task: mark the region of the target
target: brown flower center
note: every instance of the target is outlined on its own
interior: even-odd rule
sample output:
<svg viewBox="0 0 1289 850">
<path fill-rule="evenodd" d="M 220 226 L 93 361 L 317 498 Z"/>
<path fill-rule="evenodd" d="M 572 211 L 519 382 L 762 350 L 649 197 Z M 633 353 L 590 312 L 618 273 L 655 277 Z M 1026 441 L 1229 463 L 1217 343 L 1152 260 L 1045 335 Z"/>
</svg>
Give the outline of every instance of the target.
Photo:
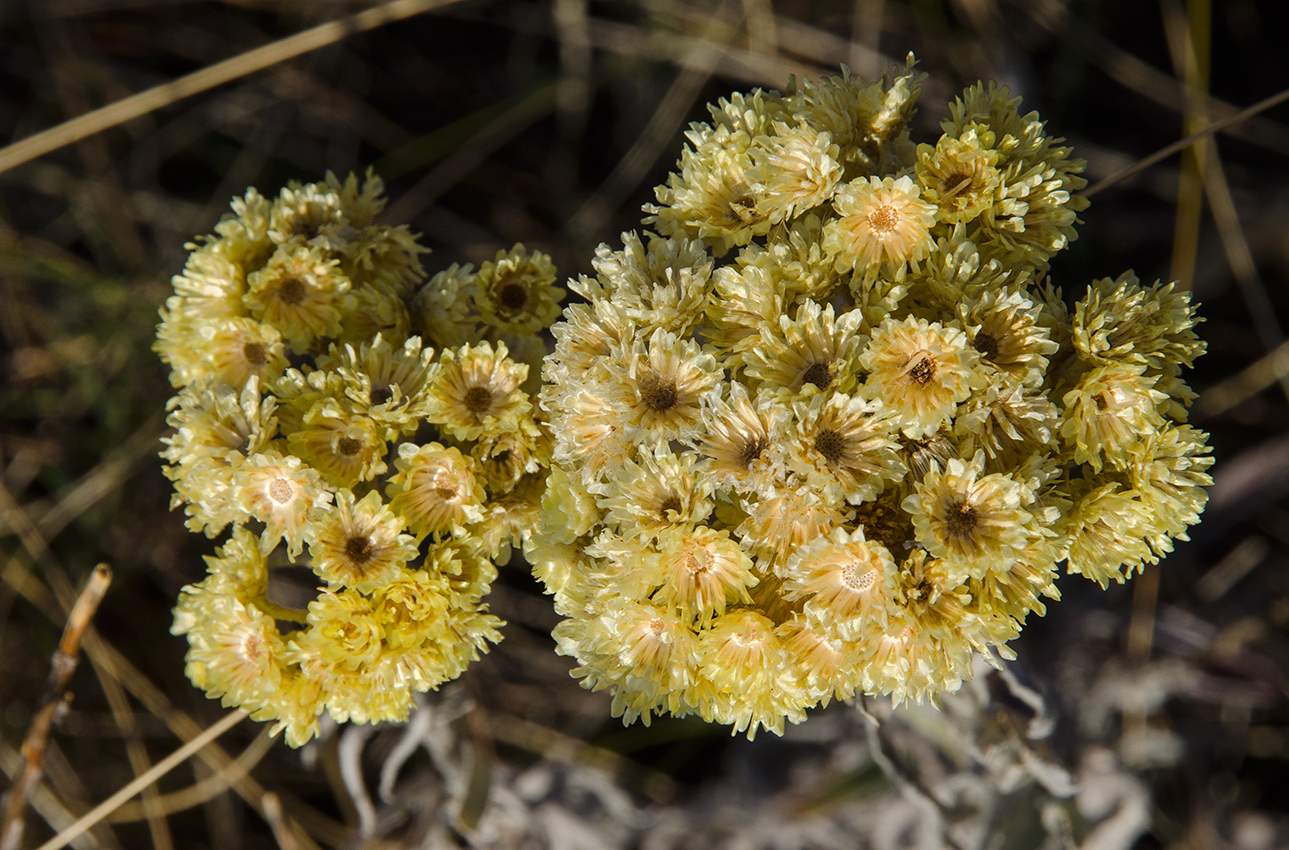
<svg viewBox="0 0 1289 850">
<path fill-rule="evenodd" d="M 939 190 L 941 195 L 946 198 L 951 198 L 961 192 L 964 192 L 969 187 L 971 180 L 971 174 L 967 173 L 954 173 L 946 176 L 941 180 Z"/>
<path fill-rule="evenodd" d="M 867 219 L 870 228 L 879 236 L 886 236 L 895 230 L 900 221 L 900 216 L 896 207 L 891 204 L 884 204 L 868 214 Z"/>
<path fill-rule="evenodd" d="M 450 501 L 457 497 L 458 492 L 457 488 L 445 485 L 439 485 L 434 488 L 435 492 L 442 501 Z"/>
<path fill-rule="evenodd" d="M 341 438 L 337 444 L 337 449 L 340 454 L 347 457 L 353 456 L 359 453 L 362 448 L 362 443 L 360 440 L 347 436 Z"/>
<path fill-rule="evenodd" d="M 281 282 L 278 286 L 276 292 L 279 300 L 288 305 L 296 305 L 302 302 L 306 296 L 306 288 L 304 283 L 298 278 L 292 277 Z"/>
<path fill-rule="evenodd" d="M 528 304 L 528 291 L 523 285 L 517 282 L 509 282 L 500 288 L 498 295 L 498 313 L 507 318 L 511 318 L 523 312 Z"/>
<path fill-rule="evenodd" d="M 973 347 L 987 360 L 992 361 L 996 359 L 999 353 L 1000 347 L 999 340 L 991 334 L 984 331 L 977 333 L 973 341 Z"/>
<path fill-rule="evenodd" d="M 659 517 L 665 521 L 669 521 L 668 513 L 669 511 L 679 515 L 682 509 L 682 503 L 678 496 L 674 495 L 670 495 L 663 502 L 659 508 L 658 513 Z"/>
<path fill-rule="evenodd" d="M 487 411 L 493 404 L 493 393 L 485 387 L 479 386 L 473 386 L 466 390 L 463 400 L 464 405 L 472 414 L 479 414 Z"/>
<path fill-rule="evenodd" d="M 923 358 L 910 369 L 908 375 L 920 386 L 925 387 L 936 376 L 936 369 L 934 361 L 928 356 L 923 356 Z"/>
<path fill-rule="evenodd" d="M 827 429 L 820 432 L 816 437 L 814 443 L 814 449 L 830 463 L 837 463 L 842 459 L 845 449 L 845 441 L 841 435 L 831 429 Z"/>
<path fill-rule="evenodd" d="M 758 438 L 747 443 L 738 457 L 739 464 L 744 467 L 748 467 L 755 460 L 760 457 L 767 445 L 767 441 L 763 438 Z"/>
<path fill-rule="evenodd" d="M 1093 399 L 1099 412 L 1103 412 L 1107 410 L 1109 406 L 1109 404 L 1104 392 L 1094 394 Z"/>
<path fill-rule="evenodd" d="M 293 500 L 295 493 L 295 489 L 289 480 L 280 477 L 274 479 L 269 483 L 268 490 L 269 497 L 279 504 L 287 504 Z"/>
<path fill-rule="evenodd" d="M 652 410 L 659 413 L 665 412 L 675 406 L 678 400 L 678 391 L 675 382 L 655 376 L 645 381 L 641 388 L 641 397 L 646 406 Z"/>
<path fill-rule="evenodd" d="M 261 366 L 267 363 L 268 357 L 268 344 L 261 342 L 246 342 L 242 348 L 242 353 L 245 360 L 252 366 Z"/>
<path fill-rule="evenodd" d="M 386 386 L 372 387 L 369 394 L 370 404 L 376 406 L 383 404 L 391 400 L 393 396 L 392 390 L 387 384 Z"/>
<path fill-rule="evenodd" d="M 823 362 L 816 362 L 807 367 L 801 374 L 801 379 L 802 385 L 809 383 L 814 385 L 821 390 L 827 389 L 832 380 L 832 375 L 827 363 Z"/>
<path fill-rule="evenodd" d="M 977 514 L 975 508 L 963 502 L 956 502 L 946 511 L 945 522 L 948 533 L 952 539 L 961 541 L 971 536 L 977 525 Z"/>
<path fill-rule="evenodd" d="M 355 536 L 349 538 L 346 543 L 345 550 L 349 559 L 355 563 L 362 564 L 368 561 L 373 555 L 373 545 L 371 539 L 367 536 Z"/>
</svg>

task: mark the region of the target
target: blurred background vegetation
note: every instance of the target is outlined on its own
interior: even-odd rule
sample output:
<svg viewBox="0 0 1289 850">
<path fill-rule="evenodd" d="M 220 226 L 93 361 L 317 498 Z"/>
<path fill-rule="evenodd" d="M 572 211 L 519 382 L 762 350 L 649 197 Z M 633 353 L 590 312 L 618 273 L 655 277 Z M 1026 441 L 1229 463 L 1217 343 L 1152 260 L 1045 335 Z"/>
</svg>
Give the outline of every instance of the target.
<svg viewBox="0 0 1289 850">
<path fill-rule="evenodd" d="M 185 531 L 156 458 L 171 386 L 151 347 L 158 311 L 194 235 L 209 232 L 234 194 L 373 167 L 389 184 L 389 222 L 409 222 L 433 251 L 426 268 L 481 261 L 518 241 L 552 255 L 563 277 L 588 272 L 595 246 L 631 229 L 679 153 L 683 128 L 721 95 L 849 68 L 867 78 L 913 51 L 927 77 L 914 137 L 933 141 L 952 95 L 979 79 L 1005 82 L 1086 160 L 1091 185 L 1195 130 L 1289 86 L 1281 3 L 1250 0 L 817 0 L 660 0 L 492 2 L 465 0 L 363 32 L 192 95 L 0 173 L 0 773 L 12 780 L 75 591 L 101 560 L 115 572 L 72 685 L 75 700 L 52 736 L 22 846 L 34 847 L 222 716 L 183 676 L 184 640 L 168 633 L 177 590 L 200 577 L 213 543 Z M 849 706 L 833 706 L 784 737 L 746 741 L 692 719 L 623 729 L 603 696 L 580 691 L 548 636 L 556 618 L 519 559 L 503 575 L 491 607 L 510 622 L 504 642 L 457 683 L 428 698 L 409 729 L 335 730 L 297 753 L 246 722 L 74 842 L 75 847 L 981 847 L 1274 847 L 1289 840 L 1289 347 L 1289 106 L 1279 105 L 1095 194 L 1077 242 L 1054 262 L 1052 278 L 1067 294 L 1133 267 L 1144 281 L 1179 279 L 1196 293 L 1209 350 L 1189 379 L 1199 395 L 1191 421 L 1213 433 L 1216 481 L 1205 520 L 1161 567 L 1107 594 L 1076 578 L 1060 582 L 1065 599 L 1019 639 L 1011 678 L 987 673 L 938 712 L 867 703 L 880 728 Z M 0 5 L 0 141 L 11 141 L 317 25 L 382 5 L 364 0 L 10 0 Z"/>
</svg>

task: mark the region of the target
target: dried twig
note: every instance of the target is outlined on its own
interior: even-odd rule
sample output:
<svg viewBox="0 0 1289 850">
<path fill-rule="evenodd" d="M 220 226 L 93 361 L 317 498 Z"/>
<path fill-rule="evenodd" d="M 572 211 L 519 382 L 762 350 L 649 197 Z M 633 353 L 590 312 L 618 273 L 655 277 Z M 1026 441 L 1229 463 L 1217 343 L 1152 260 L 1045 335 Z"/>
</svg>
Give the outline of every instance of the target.
<svg viewBox="0 0 1289 850">
<path fill-rule="evenodd" d="M 42 771 L 42 764 L 54 722 L 70 702 L 69 683 L 79 659 L 81 640 L 111 581 L 111 569 L 105 564 L 100 564 L 94 570 L 71 610 L 58 647 L 52 658 L 50 677 L 39 709 L 34 716 L 22 746 L 25 763 L 12 784 L 0 823 L 0 850 L 16 850 L 21 844 L 27 795 L 38 781 Z"/>
<path fill-rule="evenodd" d="M 125 802 L 215 740 L 245 718 L 246 714 L 239 710 L 233 710 L 204 732 L 184 745 L 80 818 L 75 824 L 38 848 L 38 850 L 59 850 L 101 821 Z"/>
<path fill-rule="evenodd" d="M 1085 190 L 1082 194 L 1090 197 L 1147 169 L 1165 159 L 1189 147 L 1200 139 L 1207 137 L 1289 100 L 1289 87 L 1221 120 L 1213 122 L 1197 133 L 1193 133 L 1110 175 Z"/>
<path fill-rule="evenodd" d="M 395 0 L 338 21 L 329 22 L 252 50 L 110 104 L 35 134 L 0 150 L 0 172 L 6 171 L 52 151 L 136 118 L 180 100 L 282 62 L 335 43 L 350 35 L 372 29 L 448 5 L 457 0 Z"/>
</svg>

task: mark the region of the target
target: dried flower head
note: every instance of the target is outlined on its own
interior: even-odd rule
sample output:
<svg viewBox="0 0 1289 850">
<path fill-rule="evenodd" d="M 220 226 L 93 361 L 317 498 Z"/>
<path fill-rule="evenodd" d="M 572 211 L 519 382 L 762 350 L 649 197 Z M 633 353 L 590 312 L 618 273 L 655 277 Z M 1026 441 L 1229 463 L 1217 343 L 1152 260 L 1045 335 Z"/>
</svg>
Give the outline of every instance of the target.
<svg viewBox="0 0 1289 850">
<path fill-rule="evenodd" d="M 691 124 L 677 167 L 646 209 L 645 234 L 624 233 L 621 248 L 599 247 L 591 275 L 568 284 L 589 303 L 568 308 L 542 372 L 554 447 L 539 531 L 524 544 L 537 576 L 554 596 L 559 650 L 577 660 L 573 673 L 587 688 L 611 691 L 613 711 L 629 722 L 662 713 L 693 715 L 751 733 L 803 720 L 807 708 L 864 692 L 920 701 L 954 689 L 973 674 L 976 654 L 1011 656 L 1006 644 L 1055 597 L 1059 565 L 1104 584 L 1162 556 L 1200 515 L 1211 461 L 1201 432 L 1180 424 L 1193 397 L 1181 374 L 1201 349 L 1188 296 L 1127 277 L 1095 283 L 1071 311 L 1046 275 L 1052 256 L 1075 238 L 1083 165 L 1003 88 L 971 86 L 952 105 L 940 136 L 915 146 L 909 122 L 922 82 L 911 60 L 873 82 L 840 75 L 805 81 L 788 94 L 757 91 L 711 105 L 712 122 Z"/>
<path fill-rule="evenodd" d="M 853 269 L 861 274 L 884 266 L 899 275 L 907 263 L 922 260 L 934 245 L 930 230 L 936 222 L 936 207 L 922 200 L 919 187 L 909 177 L 860 179 L 841 186 L 833 200 L 838 217 L 824 227 L 823 249 L 834 258 L 838 272 Z"/>
<path fill-rule="evenodd" d="M 384 201 L 380 180 L 330 177 L 318 184 L 290 184 L 274 199 L 250 190 L 192 253 L 163 311 L 156 346 L 180 392 L 171 401 L 163 459 L 191 529 L 213 536 L 232 525 L 230 538 L 207 563 L 207 577 L 181 591 L 172 631 L 188 638 L 187 674 L 206 693 L 273 725 L 295 747 L 320 734 L 319 716 L 365 723 L 406 720 L 414 695 L 453 679 L 500 637 L 500 621 L 483 612 L 496 568 L 538 525 L 552 448 L 543 411 L 534 409 L 525 378 L 546 350 L 538 335 L 559 313 L 550 259 L 517 246 L 475 274 L 455 266 L 425 283 L 420 247 L 405 227 L 377 223 Z M 308 567 L 322 586 L 310 601 L 307 588 L 276 578 L 269 565 Z M 393 462 L 388 462 L 390 444 L 412 437 Z M 481 342 L 484 330 L 507 334 L 507 342 Z"/>
</svg>

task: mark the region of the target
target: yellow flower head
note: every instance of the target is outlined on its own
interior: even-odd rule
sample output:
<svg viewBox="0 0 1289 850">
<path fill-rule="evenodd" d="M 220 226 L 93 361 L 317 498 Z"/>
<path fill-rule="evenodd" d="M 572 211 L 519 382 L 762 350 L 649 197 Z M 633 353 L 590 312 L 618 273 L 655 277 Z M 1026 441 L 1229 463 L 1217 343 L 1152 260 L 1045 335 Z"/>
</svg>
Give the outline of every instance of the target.
<svg viewBox="0 0 1289 850">
<path fill-rule="evenodd" d="M 243 300 L 254 317 L 277 328 L 295 353 L 304 353 L 316 340 L 337 335 L 340 331 L 341 309 L 340 297 L 350 289 L 350 280 L 338 269 L 339 261 L 328 257 L 323 250 L 297 239 L 279 245 L 266 265 L 248 276 L 249 289 Z"/>
<path fill-rule="evenodd" d="M 560 314 L 559 303 L 566 291 L 554 285 L 556 273 L 549 256 L 538 252 L 528 252 L 521 243 L 508 250 L 499 251 L 494 260 L 481 264 L 475 282 L 475 303 L 483 322 L 503 333 L 516 334 L 532 334 L 549 326 Z"/>
<path fill-rule="evenodd" d="M 995 137 L 992 131 L 979 124 L 964 129 L 958 137 L 942 136 L 935 145 L 918 145 L 917 179 L 923 186 L 927 201 L 938 206 L 938 220 L 948 223 L 969 222 L 993 206 L 1002 197 L 1002 174 L 997 166 L 1001 156 L 993 147 Z"/>
<path fill-rule="evenodd" d="M 325 507 L 331 500 L 332 494 L 324 489 L 318 472 L 302 463 L 299 458 L 288 456 L 284 457 L 273 449 L 251 456 L 236 469 L 236 477 L 239 482 L 236 502 L 244 513 L 264 523 L 265 527 L 262 537 L 262 549 L 267 554 L 280 540 L 288 543 L 288 555 L 293 558 L 300 553 L 303 543 L 305 526 L 314 511 Z"/>
<path fill-rule="evenodd" d="M 785 598 L 791 601 L 803 600 L 807 623 L 820 634 L 850 640 L 881 632 L 886 626 L 889 606 L 894 605 L 896 567 L 890 552 L 881 543 L 866 540 L 862 527 L 849 534 L 840 527 L 795 551 L 783 568 Z"/>
<path fill-rule="evenodd" d="M 868 402 L 862 398 L 837 394 L 829 397 L 817 396 L 805 402 L 799 401 L 793 404 L 794 421 L 784 429 L 789 455 L 789 465 L 817 492 L 833 505 L 846 501 L 856 504 L 877 497 L 887 485 L 900 480 L 906 472 L 898 454 L 893 421 L 885 412 L 880 402 Z"/>
<path fill-rule="evenodd" d="M 528 398 L 520 388 L 528 373 L 527 365 L 511 361 L 505 343 L 498 342 L 495 348 L 487 341 L 476 345 L 444 350 L 429 382 L 425 418 L 444 429 L 458 440 L 476 440 L 485 434 L 493 435 L 516 430 L 532 408 Z"/>
<path fill-rule="evenodd" d="M 385 472 L 386 443 L 383 437 L 383 431 L 373 419 L 348 411 L 345 406 L 329 399 L 317 401 L 303 418 L 298 429 L 288 435 L 287 443 L 293 453 L 319 472 L 332 486 L 353 487 L 362 482 L 368 481 Z"/>
<path fill-rule="evenodd" d="M 919 541 L 933 555 L 960 574 L 979 578 L 990 570 L 1005 569 L 1036 535 L 1032 527 L 1035 516 L 1026 509 L 1031 495 L 1022 483 L 1000 473 L 982 474 L 983 456 L 978 454 L 969 464 L 955 458 L 949 461 L 946 470 L 930 470 L 903 503 L 904 510 L 912 517 Z"/>
<path fill-rule="evenodd" d="M 716 388 L 719 375 L 714 357 L 700 350 L 699 345 L 658 328 L 645 340 L 637 339 L 630 349 L 617 349 L 607 364 L 613 404 L 625 412 L 624 421 L 641 437 L 656 441 L 680 438 L 694 434 L 699 426 L 702 400 Z"/>
<path fill-rule="evenodd" d="M 1110 364 L 1093 368 L 1084 374 L 1078 385 L 1064 395 L 1065 419 L 1061 427 L 1061 435 L 1067 445 L 1072 448 L 1075 461 L 1089 464 L 1095 472 L 1102 470 L 1102 456 L 1121 469 L 1128 461 L 1133 446 L 1143 435 L 1164 425 L 1157 406 L 1167 397 L 1155 388 L 1156 377 L 1148 374 L 1146 364 Z"/>
<path fill-rule="evenodd" d="M 963 401 L 984 381 L 977 368 L 979 354 L 968 346 L 966 335 L 956 327 L 910 317 L 902 321 L 888 319 L 875 329 L 868 345 L 860 357 L 860 363 L 869 373 L 865 390 L 883 401 L 907 437 L 923 438 L 937 431 L 954 413 L 959 402 Z"/>
<path fill-rule="evenodd" d="M 885 266 L 899 274 L 908 263 L 922 260 L 935 244 L 930 231 L 935 222 L 936 207 L 922 200 L 919 187 L 908 176 L 897 178 L 871 178 L 855 180 L 839 187 L 832 201 L 838 217 L 824 227 L 823 249 L 835 259 L 835 266 L 839 272 L 853 269 L 862 274 Z"/>
<path fill-rule="evenodd" d="M 389 582 L 400 573 L 402 567 L 418 555 L 415 539 L 401 533 L 406 523 L 382 503 L 379 492 L 371 491 L 359 502 L 349 489 L 341 489 L 336 493 L 334 508 L 315 515 L 305 530 L 314 572 L 331 586 L 347 586 L 366 593 Z"/>
<path fill-rule="evenodd" d="M 857 383 L 858 357 L 867 340 L 859 331 L 864 319 L 859 311 L 853 310 L 836 317 L 832 305 L 822 306 L 813 301 L 805 301 L 798 308 L 793 318 L 781 316 L 776 323 L 761 326 L 758 340 L 752 340 L 743 357 L 746 375 L 757 385 L 792 396 L 808 395 L 814 393 L 849 393 Z"/>
<path fill-rule="evenodd" d="M 659 571 L 663 577 L 663 584 L 651 597 L 656 604 L 674 607 L 684 622 L 696 621 L 702 626 L 725 612 L 727 604 L 751 602 L 748 589 L 757 583 L 750 559 L 726 533 L 703 527 L 691 530 L 675 529 L 665 532 L 659 542 Z"/>
<path fill-rule="evenodd" d="M 715 475 L 717 485 L 724 485 L 743 492 L 763 491 L 772 487 L 782 461 L 779 431 L 773 405 L 768 398 L 749 399 L 746 388 L 740 382 L 730 382 L 728 397 L 716 397 L 703 409 L 704 433 L 698 447 L 707 459 L 703 473 Z"/>
<path fill-rule="evenodd" d="M 454 448 L 448 448 L 434 442 L 420 447 L 409 442 L 399 445 L 398 456 L 395 462 L 398 472 L 391 477 L 386 488 L 392 510 L 406 521 L 408 527 L 420 540 L 431 534 L 462 534 L 466 524 L 479 522 L 483 519 L 482 506 L 485 494 L 471 458 Z"/>
</svg>

